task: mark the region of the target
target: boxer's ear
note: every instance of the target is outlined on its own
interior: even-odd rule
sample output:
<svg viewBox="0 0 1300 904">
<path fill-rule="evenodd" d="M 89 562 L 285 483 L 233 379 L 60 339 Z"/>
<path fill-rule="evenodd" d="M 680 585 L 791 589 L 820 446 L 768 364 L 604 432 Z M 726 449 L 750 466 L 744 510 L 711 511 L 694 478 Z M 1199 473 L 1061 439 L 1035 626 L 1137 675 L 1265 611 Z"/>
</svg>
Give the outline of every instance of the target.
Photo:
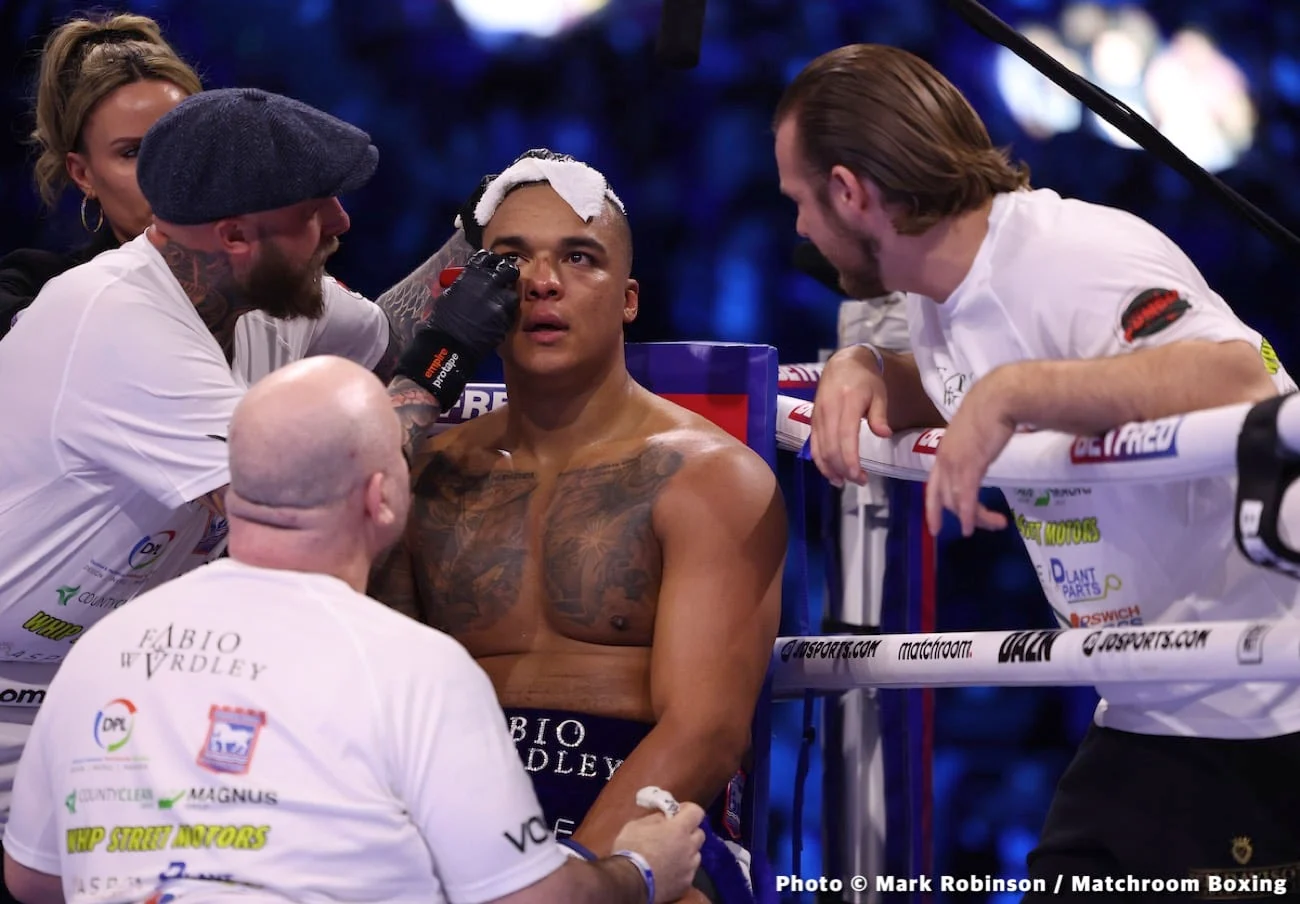
<svg viewBox="0 0 1300 904">
<path fill-rule="evenodd" d="M 634 322 L 639 312 L 639 283 L 633 279 L 628 279 L 624 293 L 623 316 L 623 323 L 628 324 Z"/>
</svg>

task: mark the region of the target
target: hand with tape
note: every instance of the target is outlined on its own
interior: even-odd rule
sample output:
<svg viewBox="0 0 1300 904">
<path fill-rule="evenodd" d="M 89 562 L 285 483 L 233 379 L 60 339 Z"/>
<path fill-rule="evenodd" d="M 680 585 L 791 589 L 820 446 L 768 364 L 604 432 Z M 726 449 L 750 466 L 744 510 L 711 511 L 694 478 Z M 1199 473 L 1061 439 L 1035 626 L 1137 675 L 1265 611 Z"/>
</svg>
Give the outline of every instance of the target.
<svg viewBox="0 0 1300 904">
<path fill-rule="evenodd" d="M 693 803 L 678 804 L 667 792 L 655 788 L 642 790 L 637 796 L 637 805 L 661 811 L 627 823 L 614 840 L 614 856 L 625 856 L 642 870 L 649 902 L 676 901 L 690 889 L 701 862 L 700 850 L 706 837 L 700 826 L 705 816 L 703 809 Z M 659 794 L 648 795 L 651 790 Z"/>
<path fill-rule="evenodd" d="M 513 264 L 498 255 L 480 249 L 470 258 L 463 270 L 437 300 L 427 321 L 415 334 L 399 363 L 397 373 L 410 379 L 432 394 L 444 413 L 454 405 L 482 359 L 503 341 L 513 324 L 519 308 L 517 281 L 520 273 Z"/>
</svg>

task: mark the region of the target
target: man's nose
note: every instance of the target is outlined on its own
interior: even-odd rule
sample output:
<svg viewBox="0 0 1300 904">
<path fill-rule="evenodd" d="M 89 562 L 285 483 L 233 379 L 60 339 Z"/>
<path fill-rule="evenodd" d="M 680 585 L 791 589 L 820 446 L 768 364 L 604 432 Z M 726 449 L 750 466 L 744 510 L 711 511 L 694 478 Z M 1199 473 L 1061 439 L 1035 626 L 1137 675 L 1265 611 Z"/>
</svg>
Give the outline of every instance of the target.
<svg viewBox="0 0 1300 904">
<path fill-rule="evenodd" d="M 341 235 L 350 230 L 350 218 L 339 199 L 334 196 L 322 210 L 322 231 L 325 235 L 334 236 Z"/>
<path fill-rule="evenodd" d="M 538 255 L 520 267 L 520 284 L 525 298 L 536 299 L 555 297 L 561 293 L 563 288 L 558 269 L 549 255 Z"/>
</svg>

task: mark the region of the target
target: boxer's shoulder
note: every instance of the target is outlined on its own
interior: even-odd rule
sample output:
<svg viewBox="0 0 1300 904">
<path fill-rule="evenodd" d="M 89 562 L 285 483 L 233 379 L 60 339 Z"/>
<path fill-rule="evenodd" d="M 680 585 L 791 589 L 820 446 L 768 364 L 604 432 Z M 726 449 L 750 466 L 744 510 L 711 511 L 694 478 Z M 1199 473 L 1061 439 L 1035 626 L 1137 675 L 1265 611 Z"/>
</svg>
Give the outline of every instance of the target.
<svg viewBox="0 0 1300 904">
<path fill-rule="evenodd" d="M 489 412 L 479 417 L 430 437 L 418 448 L 412 462 L 412 480 L 418 483 L 420 476 L 427 471 L 443 474 L 460 474 L 481 476 L 491 472 L 500 459 L 499 450 L 505 420 L 500 412 Z"/>
</svg>

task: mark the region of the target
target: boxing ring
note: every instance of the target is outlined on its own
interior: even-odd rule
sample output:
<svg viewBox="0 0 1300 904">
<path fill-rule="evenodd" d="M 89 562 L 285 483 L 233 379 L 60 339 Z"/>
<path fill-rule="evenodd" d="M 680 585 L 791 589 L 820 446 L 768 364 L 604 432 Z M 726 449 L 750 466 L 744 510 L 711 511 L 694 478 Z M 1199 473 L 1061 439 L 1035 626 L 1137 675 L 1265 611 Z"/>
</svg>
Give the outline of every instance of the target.
<svg viewBox="0 0 1300 904">
<path fill-rule="evenodd" d="M 862 467 L 891 481 L 879 503 L 889 511 L 887 528 L 878 523 L 850 535 L 827 565 L 831 583 L 858 570 L 875 607 L 828 589 L 822 632 L 812 626 L 807 599 L 787 583 L 781 633 L 773 648 L 768 683 L 754 720 L 755 770 L 745 792 L 751 843 L 774 860 L 767 838 L 771 745 L 784 743 L 795 759 L 791 875 L 845 878 L 842 895 L 817 900 L 880 901 L 904 898 L 846 884 L 850 875 L 932 875 L 930 766 L 933 741 L 933 688 L 974 686 L 1088 686 L 1104 682 L 1167 681 L 1300 680 L 1300 621 L 1256 621 L 942 633 L 934 632 L 934 547 L 922 524 L 920 494 L 944 430 L 915 430 L 879 439 L 863 423 L 860 441 Z M 810 582 L 805 536 L 807 449 L 819 365 L 780 366 L 772 347 L 717 343 L 663 343 L 627 346 L 629 372 L 647 388 L 713 420 L 778 467 L 777 450 L 795 454 L 796 499 L 790 501 L 792 544 L 786 571 Z M 1012 489 L 1168 482 L 1237 473 L 1238 437 L 1253 405 L 1237 405 L 1121 427 L 1097 438 L 1045 432 L 1016 435 L 988 471 L 983 486 Z M 825 737 L 827 778 L 824 863 L 801 863 L 803 793 L 814 742 Z M 507 401 L 503 385 L 472 384 L 434 432 L 497 408 Z M 773 738 L 772 713 L 784 701 L 803 701 L 799 738 Z M 1279 407 L 1276 428 L 1282 445 L 1300 451 L 1300 401 Z M 1241 506 L 1238 531 L 1247 547 L 1258 532 L 1248 506 Z M 767 888 L 754 888 L 759 901 L 806 900 Z M 814 704 L 839 701 L 840 707 L 814 719 Z M 822 478 L 809 476 L 815 491 L 830 492 Z M 898 689 L 898 695 L 876 697 L 872 689 Z M 914 892 L 910 900 L 931 900 L 930 895 Z M 852 553 L 874 547 L 865 559 Z M 828 728 L 819 738 L 816 722 Z"/>
</svg>

